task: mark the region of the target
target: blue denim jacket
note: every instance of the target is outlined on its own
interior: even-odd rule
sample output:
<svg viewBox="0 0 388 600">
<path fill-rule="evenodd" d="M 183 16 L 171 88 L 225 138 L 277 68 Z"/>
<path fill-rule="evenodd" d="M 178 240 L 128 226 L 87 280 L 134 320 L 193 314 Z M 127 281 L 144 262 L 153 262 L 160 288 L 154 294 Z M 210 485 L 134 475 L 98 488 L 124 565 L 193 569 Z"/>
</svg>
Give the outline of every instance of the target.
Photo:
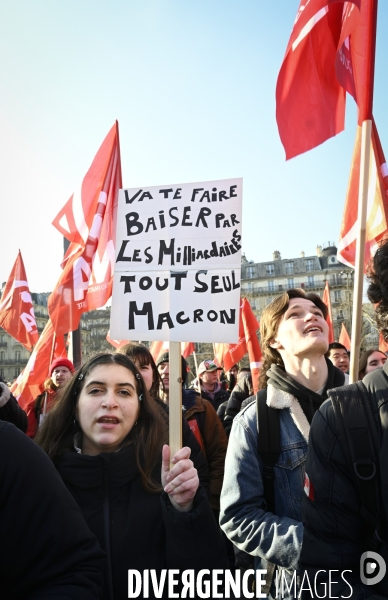
<svg viewBox="0 0 388 600">
<path fill-rule="evenodd" d="M 256 402 L 253 402 L 234 419 L 229 441 L 225 465 L 225 471 L 221 499 L 220 525 L 230 540 L 240 549 L 254 556 L 256 569 L 267 569 L 267 560 L 292 572 L 297 567 L 303 536 L 303 526 L 301 522 L 301 500 L 303 492 L 304 468 L 307 451 L 307 442 L 297 427 L 288 408 L 280 409 L 280 429 L 281 453 L 274 469 L 275 514 L 267 511 L 262 480 L 263 464 L 258 454 L 258 439 L 256 415 Z M 273 596 L 274 584 L 271 589 Z"/>
</svg>

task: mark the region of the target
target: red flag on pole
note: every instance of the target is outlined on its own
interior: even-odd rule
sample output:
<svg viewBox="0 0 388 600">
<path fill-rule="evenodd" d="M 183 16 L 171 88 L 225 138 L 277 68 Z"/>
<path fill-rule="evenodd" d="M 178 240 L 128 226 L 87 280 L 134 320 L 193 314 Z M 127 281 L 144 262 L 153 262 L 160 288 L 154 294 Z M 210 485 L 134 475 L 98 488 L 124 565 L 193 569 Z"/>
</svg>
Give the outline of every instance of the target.
<svg viewBox="0 0 388 600">
<path fill-rule="evenodd" d="M 372 141 L 370 157 L 366 231 L 364 269 L 372 257 L 378 243 L 384 236 L 387 230 L 388 218 L 388 168 L 374 120 L 372 126 Z M 361 126 L 358 127 L 351 168 L 338 248 L 338 260 L 350 266 L 355 266 L 356 243 L 358 235 L 357 221 L 358 217 L 358 207 L 361 149 Z"/>
<path fill-rule="evenodd" d="M 348 351 L 351 347 L 351 341 L 348 333 L 344 324 L 345 323 L 342 323 L 341 328 L 341 330 L 339 338 L 339 343 L 343 344 Z"/>
<path fill-rule="evenodd" d="M 169 341 L 155 341 L 151 343 L 150 351 L 155 362 L 157 361 L 160 355 L 164 352 L 169 352 Z M 181 342 L 181 353 L 184 358 L 186 358 L 191 355 L 195 351 L 195 347 L 193 342 Z"/>
<path fill-rule="evenodd" d="M 66 350 L 63 335 L 55 336 L 55 334 L 51 320 L 49 319 L 31 355 L 25 368 L 10 388 L 15 397 L 17 398 L 21 407 L 26 410 L 27 406 L 43 391 L 43 387 L 44 381 L 48 378 L 50 365 L 53 360 L 62 356 L 66 356 Z"/>
<path fill-rule="evenodd" d="M 329 344 L 335 342 L 333 324 L 332 309 L 330 293 L 330 289 L 328 281 L 326 280 L 325 288 L 323 293 L 322 300 L 328 309 L 328 314 L 326 320 L 329 326 Z"/>
<path fill-rule="evenodd" d="M 258 323 L 248 300 L 244 297 L 243 302 L 242 311 L 242 318 L 246 344 L 249 358 L 252 377 L 252 381 L 254 393 L 258 392 L 259 386 L 259 372 L 262 360 L 262 353 L 256 333 L 259 327 L 259 323 Z"/>
<path fill-rule="evenodd" d="M 110 335 L 110 330 L 109 330 L 106 336 L 106 340 L 113 346 L 118 349 L 125 345 L 130 341 L 128 340 L 116 340 L 111 338 Z"/>
<path fill-rule="evenodd" d="M 37 343 L 39 335 L 36 323 L 32 301 L 27 279 L 24 265 L 20 250 L 11 272 L 3 292 L 0 303 L 0 326 L 10 335 L 23 345 L 27 350 L 31 351 L 33 346 Z"/>
<path fill-rule="evenodd" d="M 258 385 L 258 373 L 261 362 L 262 355 L 258 339 L 256 333 L 259 327 L 259 325 L 247 299 L 243 297 L 240 309 L 240 316 L 239 339 L 236 344 L 231 344 L 221 343 L 215 344 L 215 357 L 218 363 L 224 367 L 227 372 L 231 367 L 242 359 L 248 352 L 254 387 Z"/>
<path fill-rule="evenodd" d="M 54 220 L 53 223 L 71 242 L 62 264 L 64 269 L 57 284 L 48 301 L 49 312 L 56 333 L 65 333 L 75 330 L 78 326 L 82 313 L 98 308 L 104 305 L 111 296 L 115 255 L 114 224 L 114 212 L 117 207 L 117 199 L 118 191 L 122 186 L 118 126 L 117 121 L 106 137 L 97 153 L 89 170 L 83 180 L 80 191 L 73 195 Z"/>
<path fill-rule="evenodd" d="M 276 92 L 276 115 L 280 137 L 286 152 L 286 160 L 317 146 L 344 129 L 345 101 L 345 89 L 355 98 L 359 107 L 359 123 L 371 118 L 373 93 L 373 69 L 370 65 L 374 62 L 375 44 L 375 29 L 377 10 L 377 0 L 301 0 L 297 15 L 278 78 Z"/>
</svg>

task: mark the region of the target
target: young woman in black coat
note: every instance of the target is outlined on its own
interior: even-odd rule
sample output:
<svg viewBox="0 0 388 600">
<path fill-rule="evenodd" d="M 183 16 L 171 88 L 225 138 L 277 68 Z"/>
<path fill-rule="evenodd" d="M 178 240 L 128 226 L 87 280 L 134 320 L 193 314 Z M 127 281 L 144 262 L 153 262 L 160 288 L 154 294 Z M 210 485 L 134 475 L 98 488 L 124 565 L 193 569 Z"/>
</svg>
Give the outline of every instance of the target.
<svg viewBox="0 0 388 600">
<path fill-rule="evenodd" d="M 173 467 L 170 471 L 170 451 L 167 442 L 168 433 L 164 411 L 152 400 L 136 367 L 124 354 L 101 354 L 90 359 L 74 376 L 61 393 L 61 397 L 47 417 L 36 440 L 52 459 L 69 490 L 79 505 L 86 521 L 107 555 L 104 589 L 104 599 L 119 600 L 128 596 L 128 569 L 136 569 L 142 574 L 145 569 L 155 569 L 158 580 L 162 569 L 212 569 L 225 567 L 224 547 L 205 492 L 199 485 L 197 472 L 190 458 L 190 449 L 184 446 L 172 458 Z M 150 585 L 149 598 L 155 597 Z"/>
</svg>

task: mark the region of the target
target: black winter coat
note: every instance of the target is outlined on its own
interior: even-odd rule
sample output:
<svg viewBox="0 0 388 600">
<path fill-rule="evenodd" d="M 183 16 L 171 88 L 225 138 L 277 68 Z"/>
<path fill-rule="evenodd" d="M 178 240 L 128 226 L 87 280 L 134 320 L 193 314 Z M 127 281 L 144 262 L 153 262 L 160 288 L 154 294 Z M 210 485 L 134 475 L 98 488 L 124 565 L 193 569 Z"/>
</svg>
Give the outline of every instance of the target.
<svg viewBox="0 0 388 600">
<path fill-rule="evenodd" d="M 305 493 L 303 500 L 303 514 L 304 532 L 300 563 L 301 572 L 307 571 L 311 582 L 319 569 L 323 570 L 318 576 L 318 582 L 328 583 L 329 570 L 336 570 L 340 573 L 345 569 L 349 569 L 353 572 L 345 574 L 345 578 L 350 582 L 354 592 L 351 596 L 349 587 L 340 576 L 331 579 L 340 583 L 331 587 L 331 597 L 338 596 L 357 598 L 363 598 L 373 595 L 373 587 L 363 585 L 360 580 L 360 557 L 368 549 L 365 543 L 366 525 L 360 514 L 361 503 L 358 488 L 353 476 L 353 471 L 346 460 L 339 439 L 339 431 L 331 401 L 327 400 L 315 415 L 311 426 L 306 464 L 306 474 L 309 480 L 310 498 Z M 378 468 L 382 495 L 383 520 L 388 521 L 388 472 L 387 468 L 388 450 L 388 360 L 383 369 L 376 370 L 367 375 L 363 381 L 369 392 L 369 397 L 379 433 L 379 445 L 380 451 Z M 381 585 L 386 587 L 379 593 L 388 596 L 388 580 L 387 576 Z M 329 597 L 329 589 L 327 586 L 327 595 L 321 597 Z M 322 584 L 317 589 L 323 590 Z"/>
<path fill-rule="evenodd" d="M 237 383 L 232 392 L 226 406 L 223 422 L 224 427 L 227 434 L 229 436 L 234 417 L 240 412 L 242 403 L 245 399 L 253 395 L 252 376 L 249 374 L 240 379 Z"/>
<path fill-rule="evenodd" d="M 225 568 L 224 546 L 206 494 L 202 488 L 198 489 L 193 509 L 186 513 L 177 511 L 171 506 L 167 494 L 151 494 L 144 490 L 136 464 L 134 445 L 130 445 L 115 453 L 103 453 L 96 456 L 90 456 L 69 452 L 57 461 L 57 468 L 67 487 L 77 502 L 91 531 L 96 534 L 101 547 L 107 552 L 109 564 L 105 575 L 104 600 L 121 600 L 128 597 L 128 569 L 134 569 L 143 573 L 143 569 L 155 569 L 159 577 L 161 569 L 203 569 Z M 160 466 L 153 475 L 160 481 Z M 151 585 L 148 597 L 154 598 Z"/>
<path fill-rule="evenodd" d="M 49 458 L 39 447 L 10 423 L 0 421 L 0 600 L 98 600 L 102 598 L 102 570 L 105 565 L 105 557 L 84 521 L 79 508 L 67 490 Z"/>
<path fill-rule="evenodd" d="M 27 415 L 23 409 L 19 405 L 17 401 L 11 393 L 9 399 L 4 406 L 0 407 L 0 420 L 9 422 L 13 424 L 24 433 L 27 431 L 28 422 Z M 0 376 L 0 382 L 6 384 Z M 2 390 L 0 385 L 0 396 Z"/>
</svg>

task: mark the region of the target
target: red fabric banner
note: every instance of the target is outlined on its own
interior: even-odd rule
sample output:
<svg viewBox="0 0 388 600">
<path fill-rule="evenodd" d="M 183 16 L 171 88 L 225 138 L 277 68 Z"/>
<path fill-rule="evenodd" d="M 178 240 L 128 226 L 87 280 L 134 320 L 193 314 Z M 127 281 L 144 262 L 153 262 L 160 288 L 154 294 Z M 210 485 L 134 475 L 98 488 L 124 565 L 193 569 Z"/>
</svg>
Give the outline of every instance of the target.
<svg viewBox="0 0 388 600">
<path fill-rule="evenodd" d="M 169 341 L 156 341 L 151 343 L 150 351 L 153 357 L 155 362 L 156 362 L 161 354 L 165 352 L 169 352 Z M 185 359 L 189 356 L 195 352 L 195 347 L 193 342 L 181 342 L 181 354 Z"/>
<path fill-rule="evenodd" d="M 256 332 L 259 328 L 259 324 L 253 312 L 247 299 L 243 297 L 240 309 L 240 316 L 239 339 L 236 344 L 231 344 L 221 343 L 215 344 L 215 358 L 220 366 L 221 364 L 226 372 L 234 365 L 238 363 L 248 352 L 254 390 L 258 385 L 258 375 L 262 357 L 261 349 L 258 341 Z"/>
<path fill-rule="evenodd" d="M 110 330 L 109 330 L 106 336 L 106 340 L 114 347 L 118 349 L 120 348 L 129 342 L 129 340 L 116 340 L 111 338 L 110 335 Z"/>
<path fill-rule="evenodd" d="M 48 301 L 49 312 L 56 333 L 65 333 L 77 329 L 82 313 L 104 306 L 111 295 L 112 291 L 115 250 L 114 230 L 118 191 L 122 186 L 118 126 L 117 121 L 107 135 L 82 182 L 80 192 L 74 194 L 55 218 L 53 223 L 71 242 L 62 265 L 64 269 L 57 284 Z"/>
<path fill-rule="evenodd" d="M 330 289 L 328 281 L 326 280 L 325 288 L 323 293 L 322 300 L 327 307 L 328 309 L 328 315 L 326 320 L 329 326 L 329 344 L 334 342 L 335 341 L 333 324 L 332 309 L 330 293 Z"/>
<path fill-rule="evenodd" d="M 27 350 L 31 351 L 33 346 L 37 343 L 39 336 L 35 316 L 24 265 L 20 250 L 1 297 L 0 306 L 0 326 L 10 335 L 24 346 Z"/>
<path fill-rule="evenodd" d="M 25 368 L 16 380 L 11 387 L 11 391 L 18 400 L 21 407 L 25 410 L 28 405 L 43 391 L 43 385 L 49 374 L 50 363 L 55 359 L 67 355 L 63 334 L 56 337 L 51 320 L 49 319 L 33 351 Z"/>
<path fill-rule="evenodd" d="M 367 205 L 367 215 L 364 265 L 365 269 L 373 255 L 378 243 L 386 235 L 388 220 L 388 169 L 375 122 L 372 120 L 372 139 L 369 172 L 369 183 Z M 361 149 L 361 127 L 358 126 L 349 179 L 346 199 L 338 247 L 338 259 L 345 264 L 354 267 L 355 263 L 356 243 L 358 232 L 357 224 Z"/>
<path fill-rule="evenodd" d="M 339 338 L 339 343 L 343 344 L 347 350 L 350 350 L 351 346 L 351 340 L 344 324 L 343 322 L 341 325 L 341 330 Z"/>
<path fill-rule="evenodd" d="M 311 149 L 344 130 L 345 102 L 345 89 L 355 98 L 359 108 L 359 123 L 372 118 L 373 86 L 377 7 L 377 0 L 313 0 L 301 0 L 294 25 L 279 74 L 276 89 L 276 115 L 280 137 L 286 152 L 286 160 Z"/>
</svg>

